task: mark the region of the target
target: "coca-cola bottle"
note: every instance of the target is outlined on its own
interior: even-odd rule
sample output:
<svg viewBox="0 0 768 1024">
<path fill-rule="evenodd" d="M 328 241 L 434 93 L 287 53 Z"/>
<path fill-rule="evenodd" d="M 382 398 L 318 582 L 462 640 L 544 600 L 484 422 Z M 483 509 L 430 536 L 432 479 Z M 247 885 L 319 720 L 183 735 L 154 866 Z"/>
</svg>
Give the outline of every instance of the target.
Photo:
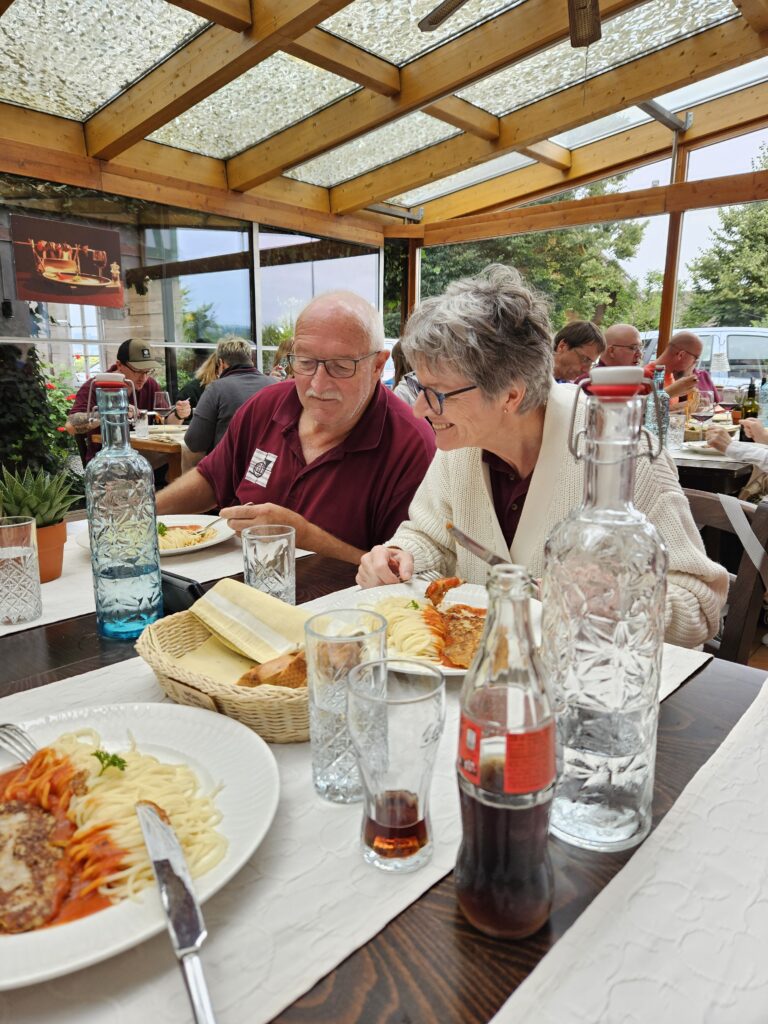
<svg viewBox="0 0 768 1024">
<path fill-rule="evenodd" d="M 550 812 L 555 780 L 555 723 L 531 631 L 529 615 L 533 583 L 521 566 L 503 565 L 493 568 L 488 582 L 489 608 L 484 634 L 475 660 L 466 675 L 461 694 L 461 718 L 457 768 L 463 831 L 455 872 L 455 886 L 460 908 L 473 926 L 496 938 L 519 939 L 535 932 L 549 919 L 553 893 L 553 876 L 547 848 Z"/>
</svg>

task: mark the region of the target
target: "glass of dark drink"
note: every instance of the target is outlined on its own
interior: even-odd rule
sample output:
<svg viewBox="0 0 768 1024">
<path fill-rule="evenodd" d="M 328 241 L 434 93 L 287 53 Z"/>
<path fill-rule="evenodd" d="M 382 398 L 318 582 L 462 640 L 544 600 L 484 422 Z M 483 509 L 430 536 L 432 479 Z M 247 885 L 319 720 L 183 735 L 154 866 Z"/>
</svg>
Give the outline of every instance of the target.
<svg viewBox="0 0 768 1024">
<path fill-rule="evenodd" d="M 347 722 L 363 782 L 364 806 L 361 840 L 363 857 L 366 862 L 383 870 L 401 872 L 416 870 L 428 862 L 432 854 L 432 838 L 428 804 L 434 763 L 445 720 L 445 687 L 442 673 L 435 667 L 419 662 L 395 658 L 385 658 L 364 663 L 353 669 L 349 676 L 347 698 Z"/>
</svg>

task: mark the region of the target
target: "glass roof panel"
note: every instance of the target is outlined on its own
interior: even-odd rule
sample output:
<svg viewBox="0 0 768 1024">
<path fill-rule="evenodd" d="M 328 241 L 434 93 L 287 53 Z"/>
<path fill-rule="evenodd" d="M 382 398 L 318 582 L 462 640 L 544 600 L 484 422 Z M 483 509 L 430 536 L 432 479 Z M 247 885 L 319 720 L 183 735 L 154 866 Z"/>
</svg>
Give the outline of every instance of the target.
<svg viewBox="0 0 768 1024">
<path fill-rule="evenodd" d="M 0 18 L 0 99 L 36 110 L 83 121 L 208 24 L 205 20 L 162 0 L 122 0 L 118 3 L 88 0 L 15 0 Z"/>
<path fill-rule="evenodd" d="M 768 80 L 768 57 L 764 57 L 741 66 L 684 87 L 656 98 L 659 103 L 673 111 L 681 111 L 687 107 L 718 98 L 751 85 Z"/>
<path fill-rule="evenodd" d="M 416 112 L 360 137 L 315 158 L 287 172 L 287 176 L 306 182 L 326 187 L 330 187 L 460 133 L 450 125 L 422 113 Z"/>
<path fill-rule="evenodd" d="M 437 6 L 439 0 L 356 0 L 322 23 L 320 27 L 354 44 L 398 65 L 402 65 L 495 15 L 521 4 L 525 0 L 470 0 L 437 29 L 430 32 L 421 32 L 417 26 L 417 22 Z"/>
<path fill-rule="evenodd" d="M 512 153 L 494 159 L 402 194 L 391 198 L 390 202 L 409 207 L 417 206 L 455 191 L 490 179 L 535 163 L 535 161 L 516 153 Z"/>
<path fill-rule="evenodd" d="M 567 40 L 513 65 L 459 92 L 460 97 L 499 116 L 598 75 L 685 37 L 737 16 L 732 0 L 652 0 L 604 23 L 602 39 L 585 50 L 572 48 Z"/>
<path fill-rule="evenodd" d="M 228 158 L 359 88 L 354 83 L 284 53 L 278 53 L 264 61 L 149 136 L 151 140 L 218 158 Z"/>
<path fill-rule="evenodd" d="M 651 117 L 638 108 L 633 106 L 565 132 L 551 137 L 551 141 L 570 149 L 575 149 L 650 121 Z"/>
</svg>

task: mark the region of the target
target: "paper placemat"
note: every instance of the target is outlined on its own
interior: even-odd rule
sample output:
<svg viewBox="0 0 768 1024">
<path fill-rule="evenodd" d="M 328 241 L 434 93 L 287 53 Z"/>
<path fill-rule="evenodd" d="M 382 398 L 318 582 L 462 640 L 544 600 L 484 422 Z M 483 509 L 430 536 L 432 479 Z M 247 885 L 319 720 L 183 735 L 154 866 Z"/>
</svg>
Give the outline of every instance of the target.
<svg viewBox="0 0 768 1024">
<path fill-rule="evenodd" d="M 66 524 L 68 535 L 64 551 L 63 571 L 61 578 L 42 585 L 43 615 L 33 622 L 14 625 L 0 625 L 0 636 L 8 635 L 16 632 L 94 612 L 95 602 L 89 551 L 77 544 L 75 536 L 88 530 L 87 522 L 83 520 Z M 190 578 L 200 583 L 243 572 L 242 546 L 239 538 L 232 537 L 219 544 L 186 554 L 161 559 L 161 569 Z M 297 548 L 296 559 L 311 553 Z"/>
<path fill-rule="evenodd" d="M 660 703 L 696 672 L 711 660 L 713 656 L 702 651 L 687 649 L 664 643 L 659 698 Z M 339 600 L 348 595 L 351 607 L 356 607 L 365 592 L 358 586 L 353 586 L 313 600 L 302 605 L 303 609 L 314 614 L 321 612 L 330 605 L 339 607 Z M 535 640 L 540 643 L 540 636 L 536 635 Z"/>
<path fill-rule="evenodd" d="M 280 775 L 281 797 L 275 820 L 267 836 L 248 864 L 203 909 L 209 935 L 201 955 L 219 1024 L 265 1024 L 373 936 L 453 868 L 461 831 L 455 773 L 458 709 L 457 689 L 449 691 L 447 722 L 436 761 L 431 814 L 436 846 L 432 862 L 413 874 L 395 877 L 364 864 L 358 846 L 362 805 L 332 805 L 313 794 L 309 744 L 273 745 Z M 25 1024 L 113 1024 L 134 1024 L 138 1021 L 172 1024 L 191 1019 L 182 977 L 165 933 L 123 954 L 75 974 L 0 995 L 0 1020 Z M 138 658 L 0 700 L 0 720 L 16 720 L 73 707 L 113 702 L 152 701 L 163 699 L 151 669 Z"/>
<path fill-rule="evenodd" d="M 693 1021 L 703 1024 L 761 1024 L 767 1019 L 768 995 L 768 812 L 768 689 L 766 685 L 711 759 L 697 773 L 656 830 L 544 958 L 493 1019 L 493 1024 L 593 1024 L 601 1022 L 672 1024 Z"/>
</svg>

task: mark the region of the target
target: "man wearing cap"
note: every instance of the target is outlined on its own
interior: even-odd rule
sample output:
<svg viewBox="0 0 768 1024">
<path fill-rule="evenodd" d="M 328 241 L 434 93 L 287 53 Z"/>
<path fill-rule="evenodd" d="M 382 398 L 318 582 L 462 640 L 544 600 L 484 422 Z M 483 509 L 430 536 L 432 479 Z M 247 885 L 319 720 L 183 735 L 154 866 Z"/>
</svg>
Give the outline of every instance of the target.
<svg viewBox="0 0 768 1024">
<path fill-rule="evenodd" d="M 198 465 L 157 495 L 158 514 L 205 512 L 216 506 L 235 532 L 260 524 L 284 524 L 295 528 L 297 547 L 356 563 L 372 543 L 383 543 L 407 516 L 408 506 L 435 453 L 433 428 L 379 382 L 387 357 L 380 314 L 365 300 L 351 292 L 333 292 L 315 298 L 298 317 L 290 364 L 295 378 L 266 387 L 238 409 L 221 441 Z"/>
<path fill-rule="evenodd" d="M 127 380 L 134 384 L 138 409 L 152 410 L 154 406 L 154 396 L 160 390 L 156 381 L 150 376 L 150 372 L 162 366 L 162 362 L 156 358 L 150 347 L 140 339 L 128 339 L 122 343 L 118 349 L 115 362 L 107 371 L 122 373 Z M 88 380 L 79 388 L 67 419 L 67 424 L 75 433 L 88 435 L 85 458 L 86 464 L 101 447 L 92 442 L 90 435 L 99 431 L 98 417 L 87 411 L 93 381 Z M 167 420 L 180 423 L 192 413 L 188 399 L 176 403 L 175 409 Z M 91 397 L 91 408 L 95 410 L 95 397 Z"/>
</svg>

